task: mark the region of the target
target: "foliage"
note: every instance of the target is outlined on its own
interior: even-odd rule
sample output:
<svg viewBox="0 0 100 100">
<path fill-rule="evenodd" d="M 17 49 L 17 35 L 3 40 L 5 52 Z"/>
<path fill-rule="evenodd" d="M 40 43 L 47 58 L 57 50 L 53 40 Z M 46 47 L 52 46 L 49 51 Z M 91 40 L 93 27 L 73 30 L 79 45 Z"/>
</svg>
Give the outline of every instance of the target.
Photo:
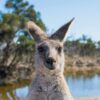
<svg viewBox="0 0 100 100">
<path fill-rule="evenodd" d="M 65 44 L 65 48 L 67 48 L 68 53 L 72 54 L 75 53 L 73 54 L 78 54 L 82 56 L 86 56 L 93 55 L 96 53 L 97 49 L 96 43 L 94 42 L 93 41 L 91 38 L 87 38 L 84 34 L 80 39 L 69 41 L 71 40 L 67 40 Z M 99 41 L 97 44 L 99 48 Z"/>
<path fill-rule="evenodd" d="M 31 48 L 34 47 L 34 42 L 26 32 L 20 32 L 22 33 L 18 32 L 18 31 L 23 28 L 24 24 L 28 21 L 31 20 L 33 21 L 38 25 L 44 30 L 46 30 L 46 28 L 41 18 L 41 17 L 40 13 L 35 10 L 33 5 L 31 5 L 27 2 L 29 1 L 19 0 L 7 0 L 5 4 L 5 8 L 7 9 L 8 13 L 6 13 L 0 12 L 0 44 L 3 45 L 3 43 L 6 43 L 6 47 L 3 50 L 3 55 L 2 60 L 0 64 L 5 64 L 5 62 L 7 62 L 11 53 L 11 51 L 14 51 L 15 49 L 15 54 L 17 49 L 17 52 L 21 50 L 24 50 L 26 47 L 26 49 L 30 47 L 31 45 Z M 16 53 L 20 55 L 16 55 L 18 56 L 21 56 L 20 53 Z M 11 50 L 11 46 L 13 46 L 13 50 Z M 17 41 L 15 41 L 15 43 L 14 42 L 14 41 L 17 37 Z M 17 44 L 15 45 L 11 45 L 14 44 Z M 14 58 L 15 60 L 15 57 Z"/>
<path fill-rule="evenodd" d="M 46 28 L 40 17 L 41 17 L 39 12 L 35 12 L 37 11 L 35 10 L 33 5 L 29 5 L 28 1 L 20 0 L 7 0 L 6 5 L 5 3 L 6 8 L 9 8 L 7 9 L 12 10 L 12 13 L 17 15 L 21 16 L 20 22 L 21 20 L 23 24 L 23 21 L 30 20 L 34 21 L 34 22 L 40 26 L 44 31 Z"/>
<path fill-rule="evenodd" d="M 100 41 L 98 41 L 97 43 L 99 50 L 100 48 Z"/>
<path fill-rule="evenodd" d="M 35 11 L 34 6 L 32 5 L 28 5 L 30 4 L 26 1 L 22 0 L 7 0 L 7 1 L 5 5 L 5 6 L 9 12 L 11 11 L 11 13 L 6 13 L 3 14 L 1 19 L 2 19 L 0 23 L 0 41 L 4 41 L 4 39 L 7 43 L 10 39 L 11 42 L 12 38 L 13 38 L 15 37 L 16 31 L 22 27 L 23 27 L 24 23 L 29 20 L 31 20 L 35 22 L 37 24 L 43 29 L 46 30 L 46 28 L 40 17 L 40 13 Z"/>
</svg>

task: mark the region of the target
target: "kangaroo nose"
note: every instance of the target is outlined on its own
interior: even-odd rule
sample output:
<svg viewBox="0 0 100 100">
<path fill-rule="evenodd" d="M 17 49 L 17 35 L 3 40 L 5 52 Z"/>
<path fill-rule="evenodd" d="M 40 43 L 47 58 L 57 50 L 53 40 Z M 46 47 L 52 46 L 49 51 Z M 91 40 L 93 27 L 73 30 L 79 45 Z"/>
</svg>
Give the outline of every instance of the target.
<svg viewBox="0 0 100 100">
<path fill-rule="evenodd" d="M 48 65 L 49 69 L 54 69 L 54 65 L 53 65 L 56 61 L 52 58 L 50 57 L 46 59 L 46 62 L 49 66 Z"/>
<path fill-rule="evenodd" d="M 46 59 L 46 62 L 51 65 L 56 61 L 52 58 L 50 57 Z"/>
</svg>

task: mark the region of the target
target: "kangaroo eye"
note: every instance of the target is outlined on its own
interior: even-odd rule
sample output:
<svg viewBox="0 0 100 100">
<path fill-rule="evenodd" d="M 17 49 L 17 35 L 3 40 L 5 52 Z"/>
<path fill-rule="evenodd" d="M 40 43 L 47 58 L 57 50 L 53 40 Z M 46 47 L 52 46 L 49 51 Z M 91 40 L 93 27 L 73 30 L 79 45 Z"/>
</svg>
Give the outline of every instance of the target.
<svg viewBox="0 0 100 100">
<path fill-rule="evenodd" d="M 57 49 L 58 53 L 61 53 L 62 49 L 62 47 L 58 46 L 60 47 L 55 48 Z"/>
<path fill-rule="evenodd" d="M 38 51 L 41 53 L 45 51 L 45 48 L 43 46 L 39 46 L 41 47 L 38 47 Z"/>
</svg>

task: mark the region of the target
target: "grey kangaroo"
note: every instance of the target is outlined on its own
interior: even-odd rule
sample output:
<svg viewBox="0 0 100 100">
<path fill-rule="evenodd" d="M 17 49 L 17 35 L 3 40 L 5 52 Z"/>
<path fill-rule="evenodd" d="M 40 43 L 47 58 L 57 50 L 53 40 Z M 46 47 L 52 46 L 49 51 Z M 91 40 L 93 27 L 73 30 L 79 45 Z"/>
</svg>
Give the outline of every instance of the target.
<svg viewBox="0 0 100 100">
<path fill-rule="evenodd" d="M 73 100 L 73 97 L 72 97 L 67 84 L 64 78 L 63 71 L 64 73 L 64 50 L 63 52 L 64 46 L 64 38 L 68 30 L 70 25 L 72 22 L 74 18 L 66 24 L 64 25 L 60 28 L 52 35 L 49 38 L 46 33 L 38 27 L 35 23 L 31 21 L 27 22 L 25 27 L 32 36 L 34 39 L 36 43 L 35 50 L 36 48 L 35 57 L 35 65 L 34 63 L 35 69 L 35 77 L 33 81 L 30 86 L 28 95 L 26 100 Z"/>
</svg>

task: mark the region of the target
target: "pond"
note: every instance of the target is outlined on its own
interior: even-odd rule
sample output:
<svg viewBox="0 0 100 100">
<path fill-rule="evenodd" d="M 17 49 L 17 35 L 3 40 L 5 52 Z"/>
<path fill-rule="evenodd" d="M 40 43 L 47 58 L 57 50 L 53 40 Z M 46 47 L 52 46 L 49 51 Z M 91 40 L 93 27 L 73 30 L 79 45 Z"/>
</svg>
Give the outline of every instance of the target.
<svg viewBox="0 0 100 100">
<path fill-rule="evenodd" d="M 100 96 L 100 76 L 96 75 L 95 76 L 89 77 L 79 76 L 81 77 L 76 77 L 70 76 L 66 77 L 66 79 L 67 81 L 72 94 L 74 95 L 72 96 L 78 96 L 76 97 L 81 96 Z M 17 83 L 10 85 L 8 85 L 0 86 L 0 100 L 24 100 L 26 95 L 27 95 L 28 91 L 28 87 L 30 82 L 29 80 L 25 80 L 22 82 Z"/>
</svg>

